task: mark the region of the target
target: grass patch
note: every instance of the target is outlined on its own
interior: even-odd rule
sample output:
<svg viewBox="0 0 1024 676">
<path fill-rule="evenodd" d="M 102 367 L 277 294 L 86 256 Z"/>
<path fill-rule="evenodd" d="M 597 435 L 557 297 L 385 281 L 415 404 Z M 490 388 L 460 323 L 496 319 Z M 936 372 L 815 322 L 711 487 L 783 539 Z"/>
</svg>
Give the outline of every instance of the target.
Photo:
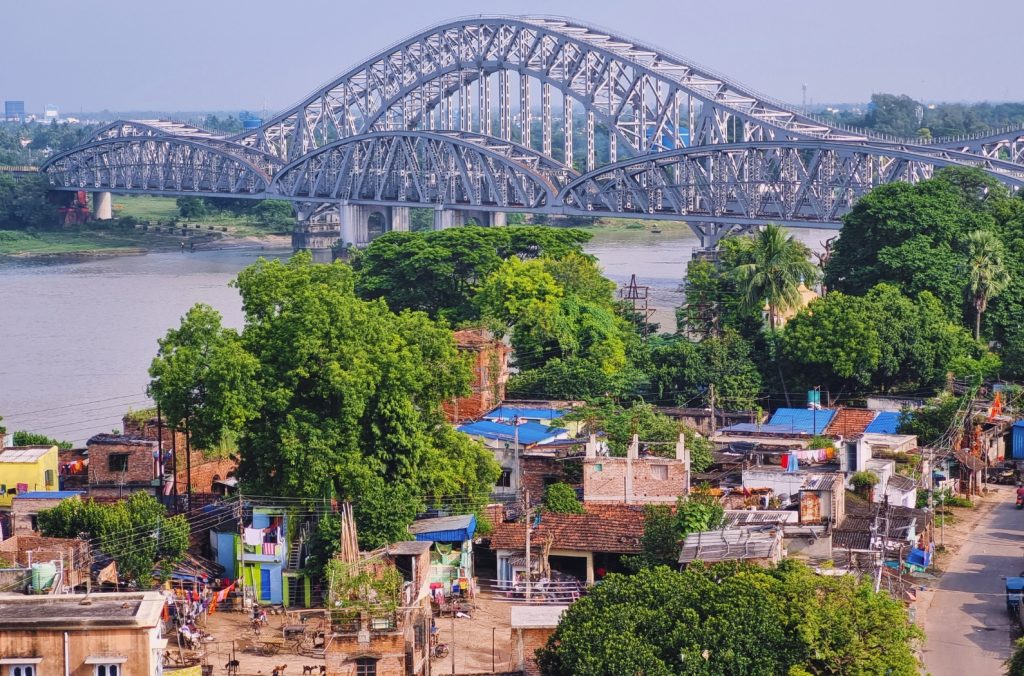
<svg viewBox="0 0 1024 676">
<path fill-rule="evenodd" d="M 179 215 L 175 198 L 143 195 L 116 196 L 113 206 L 115 214 L 121 218 L 130 216 L 144 223 L 148 222 L 166 224 L 176 220 L 182 224 L 196 225 L 213 226 L 218 230 L 226 227 L 228 233 L 235 236 L 291 235 L 291 226 L 269 226 L 258 223 L 250 216 L 244 216 L 221 211 L 216 211 L 197 219 L 181 219 Z"/>
<path fill-rule="evenodd" d="M 131 233 L 81 232 L 42 232 L 30 233 L 22 231 L 0 231 L 0 255 L 37 254 L 57 254 L 138 248 L 144 244 L 143 237 Z"/>
</svg>

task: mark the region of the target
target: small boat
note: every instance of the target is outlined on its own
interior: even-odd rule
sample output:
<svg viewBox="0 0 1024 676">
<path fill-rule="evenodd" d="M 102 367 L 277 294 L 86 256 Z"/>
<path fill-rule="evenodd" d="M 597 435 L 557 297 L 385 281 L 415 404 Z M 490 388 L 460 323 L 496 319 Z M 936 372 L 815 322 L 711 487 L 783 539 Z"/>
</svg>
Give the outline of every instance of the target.
<svg viewBox="0 0 1024 676">
<path fill-rule="evenodd" d="M 663 231 L 662 230 L 659 226 L 655 225 L 651 225 L 651 233 L 655 234 L 659 234 Z"/>
</svg>

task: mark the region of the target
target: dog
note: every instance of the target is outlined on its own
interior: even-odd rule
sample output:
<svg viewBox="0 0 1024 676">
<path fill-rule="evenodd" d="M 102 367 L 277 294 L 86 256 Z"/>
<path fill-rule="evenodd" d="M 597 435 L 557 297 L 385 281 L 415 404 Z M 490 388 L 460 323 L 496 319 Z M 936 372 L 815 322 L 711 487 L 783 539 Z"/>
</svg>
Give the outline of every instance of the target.
<svg viewBox="0 0 1024 676">
<path fill-rule="evenodd" d="M 285 671 L 289 665 L 285 664 L 283 665 L 279 665 L 274 667 L 272 671 L 272 676 L 285 676 Z"/>
<path fill-rule="evenodd" d="M 309 665 L 304 665 L 302 668 L 302 674 L 313 674 L 317 669 L 316 665 L 311 666 Z"/>
<path fill-rule="evenodd" d="M 225 665 L 225 669 L 226 669 L 229 675 L 237 674 L 240 667 L 240 662 L 236 659 L 232 659 Z"/>
</svg>

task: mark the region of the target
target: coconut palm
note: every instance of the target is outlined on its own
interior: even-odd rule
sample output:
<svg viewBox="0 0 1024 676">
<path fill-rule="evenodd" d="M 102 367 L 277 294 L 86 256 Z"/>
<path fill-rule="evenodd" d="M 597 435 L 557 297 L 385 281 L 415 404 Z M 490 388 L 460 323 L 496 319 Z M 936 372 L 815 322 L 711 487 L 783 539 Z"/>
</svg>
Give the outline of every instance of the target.
<svg viewBox="0 0 1024 676">
<path fill-rule="evenodd" d="M 981 320 L 989 301 L 997 296 L 1009 286 L 1011 278 L 1004 262 L 1004 248 L 1002 242 L 993 232 L 986 230 L 977 230 L 969 234 L 966 239 L 966 251 L 967 259 L 964 266 L 967 274 L 966 292 L 975 309 L 975 320 L 974 335 L 976 340 L 980 338 Z"/>
<path fill-rule="evenodd" d="M 811 286 L 816 282 L 819 274 L 818 268 L 809 259 L 810 250 L 780 226 L 769 223 L 756 235 L 752 252 L 753 262 L 736 267 L 736 273 L 744 304 L 749 308 L 763 308 L 767 303 L 769 328 L 774 332 L 777 327 L 780 313 L 799 306 L 801 301 L 800 287 L 801 283 Z"/>
</svg>

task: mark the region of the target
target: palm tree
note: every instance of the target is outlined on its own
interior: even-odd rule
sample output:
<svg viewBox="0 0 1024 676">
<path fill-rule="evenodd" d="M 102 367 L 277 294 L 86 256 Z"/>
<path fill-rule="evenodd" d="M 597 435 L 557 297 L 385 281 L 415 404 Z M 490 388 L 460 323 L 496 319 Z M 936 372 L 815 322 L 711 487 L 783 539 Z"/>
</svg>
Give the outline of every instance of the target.
<svg viewBox="0 0 1024 676">
<path fill-rule="evenodd" d="M 736 272 L 745 306 L 749 308 L 763 308 L 767 302 L 769 327 L 774 332 L 777 327 L 779 313 L 799 306 L 801 300 L 800 289 L 801 282 L 811 287 L 817 279 L 819 272 L 816 266 L 810 261 L 808 248 L 785 231 L 780 225 L 768 224 L 755 237 L 753 249 L 753 262 L 736 267 Z"/>
<path fill-rule="evenodd" d="M 989 301 L 997 296 L 1009 286 L 1011 279 L 1010 275 L 1004 264 L 1004 248 L 1002 242 L 993 232 L 986 230 L 977 230 L 968 235 L 966 241 L 967 260 L 965 264 L 967 275 L 967 283 L 966 292 L 975 309 L 975 322 L 974 335 L 976 340 L 980 339 L 981 320 Z"/>
</svg>

